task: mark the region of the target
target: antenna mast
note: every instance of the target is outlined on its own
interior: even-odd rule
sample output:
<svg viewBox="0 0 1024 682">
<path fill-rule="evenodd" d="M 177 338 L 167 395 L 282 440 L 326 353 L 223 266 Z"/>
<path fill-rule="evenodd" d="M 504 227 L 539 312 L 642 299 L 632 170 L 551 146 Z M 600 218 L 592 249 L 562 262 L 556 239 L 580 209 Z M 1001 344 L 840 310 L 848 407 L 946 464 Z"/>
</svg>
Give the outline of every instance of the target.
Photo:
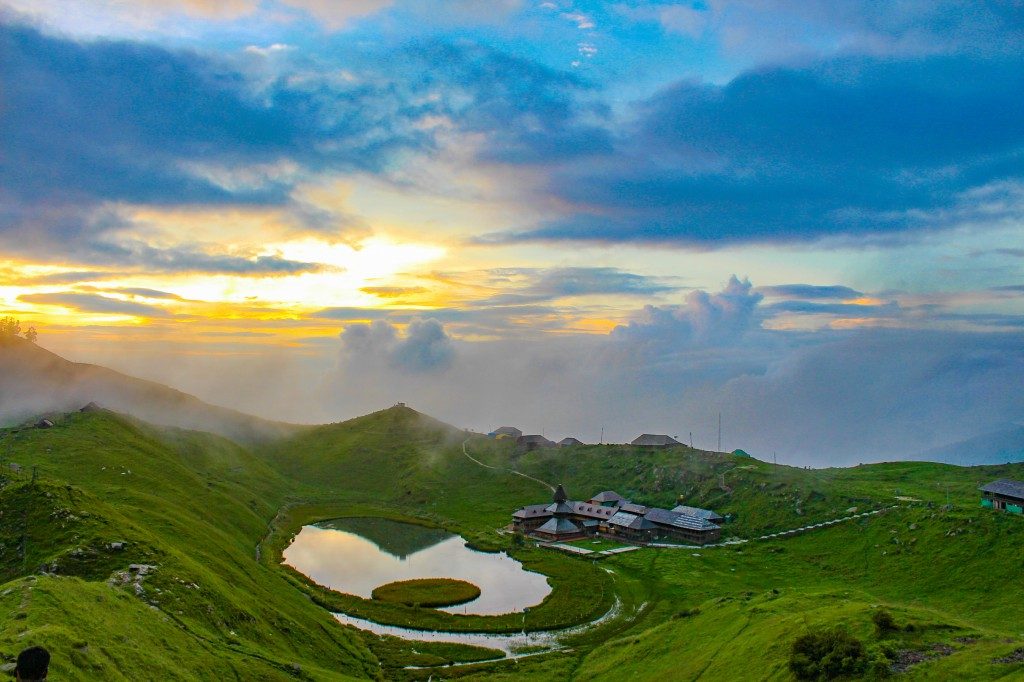
<svg viewBox="0 0 1024 682">
<path fill-rule="evenodd" d="M 719 412 L 718 417 L 718 452 L 722 452 L 722 427 L 721 412 Z"/>
</svg>

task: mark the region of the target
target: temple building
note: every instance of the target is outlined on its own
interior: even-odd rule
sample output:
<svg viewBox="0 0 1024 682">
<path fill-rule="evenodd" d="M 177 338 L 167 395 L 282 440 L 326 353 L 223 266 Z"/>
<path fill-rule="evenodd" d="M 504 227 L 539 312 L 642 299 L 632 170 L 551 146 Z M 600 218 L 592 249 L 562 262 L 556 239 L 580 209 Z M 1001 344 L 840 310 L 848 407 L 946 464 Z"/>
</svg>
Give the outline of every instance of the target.
<svg viewBox="0 0 1024 682">
<path fill-rule="evenodd" d="M 564 488 L 561 484 L 555 490 L 552 503 L 524 506 L 512 513 L 512 525 L 515 531 L 546 541 L 558 541 L 598 535 L 636 543 L 647 543 L 661 541 L 703 544 L 719 541 L 722 528 L 711 520 L 723 518 L 713 512 L 693 507 L 680 507 L 670 510 L 635 504 L 613 491 L 603 491 L 584 501 L 570 501 Z"/>
</svg>

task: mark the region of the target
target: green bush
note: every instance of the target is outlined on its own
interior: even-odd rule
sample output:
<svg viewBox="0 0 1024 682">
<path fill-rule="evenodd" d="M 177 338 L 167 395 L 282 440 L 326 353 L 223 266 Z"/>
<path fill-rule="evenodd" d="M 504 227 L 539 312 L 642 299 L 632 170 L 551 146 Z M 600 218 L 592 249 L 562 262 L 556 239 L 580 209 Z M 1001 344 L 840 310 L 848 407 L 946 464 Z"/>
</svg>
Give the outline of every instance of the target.
<svg viewBox="0 0 1024 682">
<path fill-rule="evenodd" d="M 878 636 L 882 637 L 898 630 L 899 628 L 892 613 L 884 609 L 879 609 L 873 612 L 871 618 L 875 626 Z"/>
<path fill-rule="evenodd" d="M 864 644 L 841 627 L 806 633 L 793 642 L 790 659 L 790 669 L 799 680 L 832 680 L 844 677 L 862 674 L 866 669 L 868 661 L 867 652 Z"/>
</svg>

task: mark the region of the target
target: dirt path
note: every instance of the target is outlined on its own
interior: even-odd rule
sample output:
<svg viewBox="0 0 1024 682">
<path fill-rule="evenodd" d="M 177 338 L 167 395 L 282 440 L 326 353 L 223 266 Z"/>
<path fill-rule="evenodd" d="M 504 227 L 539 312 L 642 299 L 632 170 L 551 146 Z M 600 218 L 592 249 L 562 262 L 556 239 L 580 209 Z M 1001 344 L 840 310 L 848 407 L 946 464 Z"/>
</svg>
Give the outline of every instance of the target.
<svg viewBox="0 0 1024 682">
<path fill-rule="evenodd" d="M 501 472 L 511 473 L 535 482 L 544 486 L 553 492 L 556 488 L 548 483 L 537 478 L 515 470 L 502 468 L 486 464 L 478 460 L 468 453 L 466 446 L 468 439 L 462 443 L 463 453 L 469 460 L 482 467 Z"/>
</svg>

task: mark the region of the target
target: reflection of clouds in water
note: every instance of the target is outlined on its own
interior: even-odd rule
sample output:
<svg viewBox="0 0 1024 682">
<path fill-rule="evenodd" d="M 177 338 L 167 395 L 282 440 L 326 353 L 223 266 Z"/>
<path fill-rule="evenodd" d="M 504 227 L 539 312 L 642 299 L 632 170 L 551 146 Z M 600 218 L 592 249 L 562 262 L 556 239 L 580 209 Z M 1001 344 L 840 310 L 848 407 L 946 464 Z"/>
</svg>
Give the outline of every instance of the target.
<svg viewBox="0 0 1024 682">
<path fill-rule="evenodd" d="M 305 525 L 284 553 L 285 562 L 320 584 L 342 592 L 368 598 L 375 587 L 391 582 L 418 578 L 447 577 L 469 581 L 481 589 L 481 597 L 467 604 L 443 609 L 451 612 L 487 615 L 516 612 L 539 603 L 552 591 L 544 575 L 524 570 L 520 563 L 505 554 L 487 554 L 466 548 L 462 538 L 455 536 L 401 559 L 385 552 L 372 542 L 354 533 Z"/>
</svg>

